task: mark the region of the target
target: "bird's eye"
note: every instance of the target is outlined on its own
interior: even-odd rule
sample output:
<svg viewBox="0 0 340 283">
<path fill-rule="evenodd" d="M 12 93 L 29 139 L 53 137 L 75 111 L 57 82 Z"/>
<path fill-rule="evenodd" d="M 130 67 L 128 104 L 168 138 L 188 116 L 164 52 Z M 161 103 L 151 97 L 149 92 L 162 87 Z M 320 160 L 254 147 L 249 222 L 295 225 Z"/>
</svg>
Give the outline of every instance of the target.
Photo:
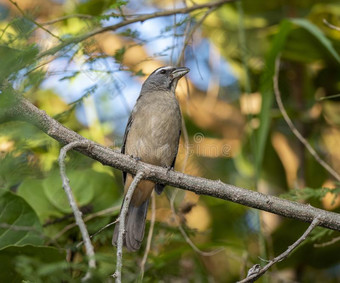
<svg viewBox="0 0 340 283">
<path fill-rule="evenodd" d="M 165 74 L 166 72 L 166 70 L 162 69 L 160 72 L 160 74 Z"/>
</svg>

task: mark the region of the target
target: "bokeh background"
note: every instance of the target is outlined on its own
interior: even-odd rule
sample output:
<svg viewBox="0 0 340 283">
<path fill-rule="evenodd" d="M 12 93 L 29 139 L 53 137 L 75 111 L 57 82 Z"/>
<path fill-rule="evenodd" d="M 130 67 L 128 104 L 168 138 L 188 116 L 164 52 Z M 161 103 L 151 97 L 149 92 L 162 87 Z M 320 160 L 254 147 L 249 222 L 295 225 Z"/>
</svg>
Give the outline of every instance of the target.
<svg viewBox="0 0 340 283">
<path fill-rule="evenodd" d="M 0 0 L 0 82 L 8 82 L 38 107 L 69 128 L 94 141 L 113 148 L 119 148 L 127 121 L 145 78 L 155 69 L 164 65 L 188 66 L 192 71 L 178 84 L 177 93 L 185 123 L 175 170 L 192 175 L 214 179 L 259 192 L 279 196 L 339 213 L 339 184 L 310 154 L 294 135 L 282 117 L 274 98 L 273 82 L 275 58 L 281 57 L 279 80 L 283 103 L 296 128 L 335 171 L 340 172 L 340 54 L 340 4 L 336 1 L 254 1 L 246 0 L 224 4 L 214 10 L 202 9 L 190 13 L 153 18 L 99 34 L 73 44 L 77 36 L 145 14 L 152 14 L 158 11 L 189 7 L 207 1 L 21 0 L 14 1 Z M 80 236 L 62 188 L 57 160 L 61 145 L 30 124 L 12 121 L 0 124 L 0 257 L 1 264 L 0 277 L 1 282 L 68 282 L 79 281 L 86 271 L 86 259 Z M 251 209 L 237 204 L 168 187 L 164 194 L 156 197 L 154 230 L 143 277 L 144 282 L 234 282 L 245 277 L 249 268 L 256 263 L 265 264 L 267 260 L 281 253 L 301 235 L 308 224 Z M 69 153 L 67 172 L 79 206 L 83 212 L 90 234 L 98 233 L 92 238 L 98 261 L 96 276 L 97 282 L 110 282 L 115 268 L 115 248 L 111 246 L 113 226 L 99 230 L 117 218 L 122 198 L 121 173 L 77 153 Z M 340 282 L 340 233 L 317 227 L 308 239 L 287 259 L 273 267 L 259 282 Z M 141 251 L 135 254 L 124 253 L 123 282 L 133 282 L 142 278 L 140 266 L 146 246 L 146 235 Z M 45 57 L 44 52 L 65 41 L 66 45 Z"/>
</svg>

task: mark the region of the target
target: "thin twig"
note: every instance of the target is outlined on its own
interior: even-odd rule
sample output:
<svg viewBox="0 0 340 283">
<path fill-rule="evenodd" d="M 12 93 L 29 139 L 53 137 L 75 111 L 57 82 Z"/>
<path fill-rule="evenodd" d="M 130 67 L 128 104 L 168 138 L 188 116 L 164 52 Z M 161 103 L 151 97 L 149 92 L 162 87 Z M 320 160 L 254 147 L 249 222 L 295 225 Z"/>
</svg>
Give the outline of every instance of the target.
<svg viewBox="0 0 340 283">
<path fill-rule="evenodd" d="M 120 207 L 121 206 L 114 206 L 88 215 L 85 217 L 84 218 L 84 222 L 87 222 L 97 217 L 107 215 L 113 213 L 111 212 L 119 211 Z M 70 224 L 66 226 L 54 236 L 50 240 L 47 244 L 48 245 L 53 241 L 54 241 L 60 237 L 65 233 L 76 226 L 78 225 L 75 223 L 70 223 Z M 99 233 L 103 230 L 112 225 L 116 223 L 114 222 L 112 222 L 100 229 L 99 231 L 89 237 L 91 238 Z"/>
<path fill-rule="evenodd" d="M 156 216 L 156 202 L 155 193 L 153 192 L 151 196 L 151 201 L 152 201 L 151 205 L 152 211 L 150 225 L 147 241 L 146 248 L 144 253 L 143 258 L 140 265 L 141 267 L 141 272 L 140 270 L 141 278 L 141 282 L 143 279 L 145 269 L 145 265 L 147 260 L 148 255 L 150 251 L 153 233 Z"/>
<path fill-rule="evenodd" d="M 36 227 L 32 226 L 22 226 L 16 225 L 5 223 L 1 222 L 3 223 L 0 223 L 0 228 L 2 229 L 6 229 L 16 231 L 20 231 L 33 232 L 38 234 L 42 234 L 41 232 L 36 229 Z"/>
<path fill-rule="evenodd" d="M 94 19 L 92 18 L 95 18 L 91 15 L 83 14 L 73 14 L 69 15 L 66 15 L 56 19 L 50 21 L 39 23 L 42 26 L 51 25 L 68 19 L 73 18 Z"/>
<path fill-rule="evenodd" d="M 194 251 L 200 255 L 205 256 L 212 256 L 224 250 L 221 248 L 208 252 L 203 251 L 201 250 L 194 244 L 185 231 L 181 223 L 176 216 L 178 216 L 177 215 L 174 204 L 175 197 L 177 193 L 177 189 L 173 194 L 171 199 L 170 200 L 170 205 L 171 209 L 175 222 L 178 227 L 178 228 L 182 235 L 185 240 Z"/>
<path fill-rule="evenodd" d="M 111 222 L 104 226 L 99 229 L 98 231 L 91 235 L 90 236 L 91 239 L 95 236 L 102 232 L 104 230 L 108 228 L 109 227 L 110 227 L 118 222 L 119 222 L 119 218 L 118 217 L 115 221 Z M 82 241 L 78 243 L 77 246 L 77 247 L 81 246 L 84 242 L 85 241 Z"/>
<path fill-rule="evenodd" d="M 338 237 L 336 237 L 331 240 L 327 242 L 318 244 L 314 244 L 314 247 L 319 248 L 325 247 L 333 244 L 339 241 L 340 241 L 340 236 Z"/>
<path fill-rule="evenodd" d="M 2 32 L 0 36 L 0 40 L 2 40 L 2 38 L 6 32 L 9 27 L 11 26 L 11 22 L 8 22 L 4 28 L 3 27 Z"/>
<path fill-rule="evenodd" d="M 202 17 L 190 30 L 188 34 L 186 35 L 185 40 L 183 46 L 181 50 L 180 56 L 179 56 L 176 64 L 177 66 L 182 62 L 184 58 L 184 54 L 185 50 L 189 43 L 192 38 L 192 37 L 195 32 L 202 24 L 205 20 L 217 7 L 212 7 L 207 11 L 206 11 L 204 15 Z"/>
<path fill-rule="evenodd" d="M 72 44 L 76 44 L 89 38 L 101 33 L 109 31 L 114 31 L 122 27 L 138 22 L 143 22 L 150 19 L 161 17 L 169 16 L 177 14 L 187 14 L 192 12 L 198 10 L 222 6 L 223 4 L 233 2 L 238 0 L 223 0 L 219 1 L 213 2 L 208 2 L 204 4 L 198 5 L 194 5 L 190 7 L 178 8 L 177 9 L 161 11 L 153 13 L 138 16 L 134 18 L 125 20 L 116 24 L 104 27 L 98 28 L 83 34 L 69 39 L 65 39 L 64 42 L 41 53 L 37 58 L 41 58 L 45 56 L 54 55 L 54 54 L 68 45 Z"/>
<path fill-rule="evenodd" d="M 121 283 L 122 260 L 123 250 L 123 242 L 125 231 L 125 221 L 129 206 L 132 196 L 138 184 L 142 179 L 145 173 L 143 171 L 139 171 L 134 178 L 126 194 L 121 210 L 119 218 L 119 230 L 117 244 L 117 255 L 116 270 L 113 276 L 114 277 L 115 277 L 117 283 Z"/>
<path fill-rule="evenodd" d="M 279 108 L 281 113 L 282 114 L 284 119 L 293 133 L 307 149 L 310 153 L 320 165 L 332 175 L 336 180 L 340 182 L 340 175 L 329 165 L 324 161 L 312 147 L 308 142 L 300 133 L 294 125 L 287 113 L 282 102 L 281 95 L 279 88 L 278 82 L 279 80 L 279 73 L 280 57 L 279 55 L 276 59 L 275 66 L 275 73 L 273 78 L 274 88 L 275 97 Z"/>
<path fill-rule="evenodd" d="M 340 94 L 336 94 L 334 95 L 326 96 L 318 98 L 317 101 L 322 101 L 335 98 L 339 98 L 340 96 Z"/>
<path fill-rule="evenodd" d="M 91 143 L 84 141 L 75 141 L 70 143 L 63 147 L 60 151 L 59 159 L 60 173 L 62 180 L 63 187 L 67 196 L 75 218 L 77 224 L 81 232 L 85 245 L 86 253 L 88 257 L 88 263 L 89 269 L 83 280 L 85 280 L 91 276 L 91 269 L 95 269 L 96 265 L 94 249 L 91 242 L 88 231 L 84 222 L 82 218 L 82 214 L 77 205 L 73 193 L 69 184 L 69 180 L 66 175 L 65 163 L 64 162 L 66 155 L 68 151 L 77 147 L 89 147 Z"/>
<path fill-rule="evenodd" d="M 312 222 L 307 229 L 299 239 L 290 246 L 289 246 L 287 250 L 269 262 L 268 264 L 261 268 L 259 264 L 254 265 L 248 272 L 248 274 L 246 278 L 238 282 L 239 283 L 253 282 L 263 275 L 270 267 L 278 262 L 280 262 L 291 254 L 293 250 L 299 246 L 307 237 L 311 232 L 319 223 L 319 219 L 317 216 Z"/>
<path fill-rule="evenodd" d="M 189 155 L 189 138 L 187 129 L 185 123 L 184 119 L 182 119 L 181 124 L 181 130 L 183 138 L 185 153 L 184 158 L 182 163 L 181 172 L 185 172 L 185 169 L 188 161 Z M 192 37 L 188 35 L 192 30 L 192 28 L 190 31 L 190 23 L 188 20 L 185 29 L 185 38 L 190 37 Z M 180 66 L 180 65 L 185 63 L 181 61 L 184 59 L 184 58 L 185 57 L 180 55 L 177 61 L 176 66 Z M 188 97 L 190 93 L 189 84 L 186 76 L 185 79 L 187 93 L 187 95 Z M 182 48 L 182 52 L 186 48 L 187 44 L 186 45 L 184 41 L 184 44 Z M 183 57 L 181 60 L 180 57 Z"/>
<path fill-rule="evenodd" d="M 330 28 L 337 31 L 340 31 L 340 27 L 330 24 L 326 19 L 323 19 L 323 23 L 329 27 Z"/>
<path fill-rule="evenodd" d="M 223 248 L 219 248 L 208 252 L 200 250 L 192 241 L 187 234 L 184 229 L 182 225 L 180 223 L 178 227 L 181 233 L 185 240 L 194 251 L 200 255 L 208 257 L 215 255 L 223 251 L 225 249 Z"/>
<path fill-rule="evenodd" d="M 34 20 L 28 16 L 26 14 L 20 7 L 17 2 L 13 1 L 14 0 L 9 0 L 18 10 L 21 13 L 23 17 L 32 22 L 38 27 L 40 28 L 49 34 L 53 37 L 57 39 L 62 42 L 64 41 L 61 38 L 54 34 L 50 31 L 44 27 L 39 23 Z"/>
</svg>

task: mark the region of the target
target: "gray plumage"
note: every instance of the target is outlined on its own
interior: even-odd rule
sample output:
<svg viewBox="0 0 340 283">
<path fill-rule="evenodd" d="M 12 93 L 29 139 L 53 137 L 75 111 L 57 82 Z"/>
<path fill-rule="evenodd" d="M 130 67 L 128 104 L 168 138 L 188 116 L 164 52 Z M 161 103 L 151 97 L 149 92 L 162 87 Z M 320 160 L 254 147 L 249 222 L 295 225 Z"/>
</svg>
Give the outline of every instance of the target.
<svg viewBox="0 0 340 283">
<path fill-rule="evenodd" d="M 175 95 L 175 90 L 179 79 L 190 71 L 184 67 L 179 68 L 167 66 L 156 69 L 147 79 L 143 84 L 140 95 L 130 116 L 125 132 L 122 149 L 122 153 L 127 154 L 139 159 L 144 162 L 168 168 L 173 168 L 175 163 L 179 142 L 181 127 L 181 114 L 179 105 Z M 159 195 L 163 191 L 164 185 L 160 184 L 156 184 L 147 180 L 142 180 L 136 188 L 131 201 L 126 218 L 126 231 L 124 239 L 124 244 L 129 251 L 135 251 L 140 248 L 144 235 L 145 223 L 150 195 L 154 188 Z M 124 172 L 123 177 L 125 194 L 133 179 L 133 176 Z M 116 245 L 118 235 L 119 225 L 116 223 L 112 241 Z"/>
</svg>

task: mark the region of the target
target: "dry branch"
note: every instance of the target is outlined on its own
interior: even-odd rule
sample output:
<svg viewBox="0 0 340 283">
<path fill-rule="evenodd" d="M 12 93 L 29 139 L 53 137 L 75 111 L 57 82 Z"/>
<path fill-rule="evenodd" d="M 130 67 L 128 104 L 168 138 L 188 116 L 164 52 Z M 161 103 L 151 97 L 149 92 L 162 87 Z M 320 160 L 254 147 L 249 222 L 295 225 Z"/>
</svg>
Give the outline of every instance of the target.
<svg viewBox="0 0 340 283">
<path fill-rule="evenodd" d="M 144 180 L 146 179 L 191 191 L 197 194 L 210 196 L 226 200 L 279 215 L 311 223 L 317 217 L 319 217 L 319 226 L 325 227 L 333 230 L 340 231 L 340 214 L 316 208 L 308 204 L 303 204 L 245 189 L 221 182 L 188 175 L 138 161 L 126 155 L 96 143 L 92 142 L 90 147 L 75 147 L 74 149 L 101 163 L 135 175 L 139 171 L 145 172 Z M 21 97 L 16 97 L 16 103 L 0 112 L 0 123 L 2 119 L 21 120 L 33 124 L 51 137 L 63 144 L 68 144 L 75 141 L 90 141 L 80 135 L 62 125 L 44 112 L 36 107 L 26 99 Z"/>
<path fill-rule="evenodd" d="M 143 280 L 145 268 L 145 265 L 151 248 L 151 244 L 153 235 L 154 226 L 156 218 L 156 201 L 155 192 L 153 192 L 151 196 L 151 213 L 150 226 L 148 234 L 146 247 L 145 250 L 140 266 L 141 271 L 140 272 L 140 276 L 141 280 Z"/>
<path fill-rule="evenodd" d="M 122 260 L 123 250 L 123 245 L 125 230 L 125 221 L 133 194 L 138 184 L 142 179 L 144 175 L 144 171 L 139 171 L 134 178 L 125 196 L 122 207 L 119 217 L 119 231 L 117 243 L 117 257 L 116 270 L 114 274 L 117 283 L 121 283 Z"/>
<path fill-rule="evenodd" d="M 91 269 L 95 269 L 96 265 L 94 249 L 91 242 L 88 231 L 84 222 L 82 218 L 82 214 L 77 205 L 73 193 L 69 184 L 69 181 L 66 175 L 65 163 L 64 162 L 67 152 L 75 147 L 85 147 L 83 146 L 89 147 L 92 143 L 89 141 L 75 141 L 66 145 L 60 150 L 59 161 L 60 173 L 62 181 L 63 187 L 67 196 L 70 205 L 74 214 L 75 219 L 78 226 L 81 232 L 82 237 L 84 242 L 88 259 L 89 270 L 83 279 L 84 281 L 89 278 L 90 278 L 91 274 Z"/>
<path fill-rule="evenodd" d="M 62 43 L 43 52 L 37 57 L 40 58 L 50 55 L 55 55 L 55 53 L 59 51 L 65 47 L 71 44 L 77 44 L 98 34 L 103 33 L 109 31 L 114 31 L 118 29 L 137 22 L 143 22 L 150 19 L 161 17 L 169 16 L 179 14 L 188 14 L 195 11 L 205 9 L 210 9 L 214 8 L 219 7 L 226 3 L 234 2 L 237 0 L 223 0 L 219 1 L 213 2 L 208 2 L 204 4 L 198 5 L 194 5 L 190 7 L 179 8 L 170 10 L 161 11 L 149 14 L 141 15 L 135 17 L 130 19 L 123 20 L 123 21 L 113 25 L 98 28 L 91 31 L 78 36 L 73 37 L 69 39 L 65 39 Z"/>
<path fill-rule="evenodd" d="M 310 225 L 299 239 L 289 246 L 288 249 L 278 256 L 271 260 L 268 264 L 261 268 L 259 264 L 254 265 L 248 272 L 248 276 L 244 279 L 238 282 L 239 283 L 251 283 L 255 281 L 263 275 L 270 267 L 276 263 L 281 261 L 289 256 L 293 250 L 299 246 L 307 237 L 311 232 L 319 223 L 319 219 L 315 218 Z"/>
<path fill-rule="evenodd" d="M 323 19 L 323 23 L 330 28 L 337 31 L 340 31 L 340 27 L 333 25 L 330 23 L 325 19 Z"/>
<path fill-rule="evenodd" d="M 281 97 L 281 95 L 279 87 L 279 72 L 280 58 L 279 55 L 276 59 L 275 64 L 275 74 L 273 78 L 273 82 L 275 97 L 280 111 L 284 119 L 293 133 L 306 148 L 309 152 L 322 167 L 327 171 L 339 182 L 340 182 L 340 175 L 328 164 L 323 160 L 309 143 L 302 135 L 297 129 L 288 115 L 284 107 Z"/>
</svg>

